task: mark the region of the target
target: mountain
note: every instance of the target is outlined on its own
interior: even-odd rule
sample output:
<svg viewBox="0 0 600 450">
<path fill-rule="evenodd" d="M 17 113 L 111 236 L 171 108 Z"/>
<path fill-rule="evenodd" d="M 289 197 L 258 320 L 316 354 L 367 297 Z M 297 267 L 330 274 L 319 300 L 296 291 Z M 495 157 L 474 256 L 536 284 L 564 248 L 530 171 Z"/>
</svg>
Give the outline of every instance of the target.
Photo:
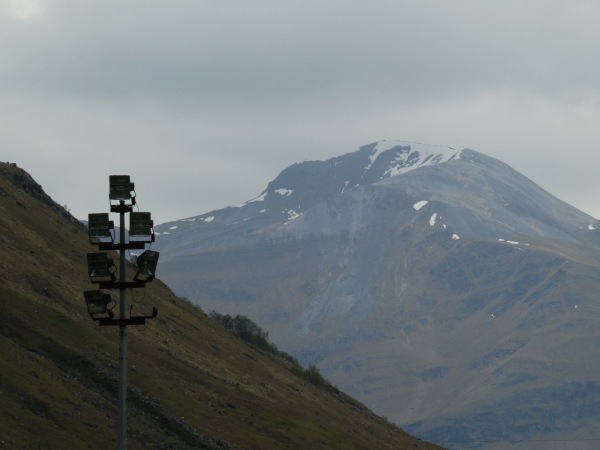
<svg viewBox="0 0 600 450">
<path fill-rule="evenodd" d="M 310 384 L 288 360 L 276 357 L 240 340 L 189 302 L 176 295 L 157 278 L 143 290 L 128 293 L 133 314 L 148 314 L 156 305 L 159 315 L 144 327 L 128 327 L 128 449 L 274 449 L 278 448 L 397 449 L 429 449 L 440 448 L 410 436 L 330 384 Z M 0 368 L 0 449 L 104 449 L 116 447 L 119 335 L 116 327 L 101 327 L 88 316 L 82 292 L 93 288 L 86 274 L 86 253 L 96 249 L 90 245 L 85 228 L 66 211 L 54 202 L 26 172 L 13 164 L 0 163 Z"/>
<path fill-rule="evenodd" d="M 506 448 L 506 441 L 521 449 L 549 448 L 549 441 L 577 442 L 577 449 L 595 448 L 600 415 L 600 365 L 592 356 L 598 344 L 600 244 L 597 220 L 562 202 L 502 162 L 475 151 L 386 140 L 325 161 L 310 161 L 292 165 L 280 173 L 258 197 L 239 205 L 157 226 L 157 245 L 161 252 L 161 275 L 177 293 L 206 309 L 244 314 L 269 331 L 274 343 L 306 363 L 316 364 L 327 378 L 377 411 L 421 437 L 452 448 Z"/>
</svg>

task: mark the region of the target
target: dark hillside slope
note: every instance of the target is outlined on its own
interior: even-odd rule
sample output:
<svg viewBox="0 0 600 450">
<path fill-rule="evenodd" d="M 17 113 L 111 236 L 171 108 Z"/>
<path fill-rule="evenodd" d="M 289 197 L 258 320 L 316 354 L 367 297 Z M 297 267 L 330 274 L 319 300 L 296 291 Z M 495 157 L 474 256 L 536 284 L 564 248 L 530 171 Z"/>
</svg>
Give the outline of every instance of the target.
<svg viewBox="0 0 600 450">
<path fill-rule="evenodd" d="M 318 388 L 296 377 L 281 363 L 237 339 L 187 301 L 177 297 L 157 279 L 149 285 L 146 293 L 135 292 L 133 298 L 134 312 L 143 313 L 156 306 L 160 314 L 146 329 L 129 328 L 128 448 L 197 449 L 273 449 L 277 448 L 380 449 L 429 449 L 440 448 L 412 437 L 371 412 L 361 404 L 332 387 Z M 106 449 L 116 447 L 118 330 L 99 326 L 90 319 L 85 308 L 82 291 L 93 288 L 86 275 L 85 253 L 92 250 L 84 230 L 64 210 L 60 210 L 28 175 L 15 165 L 0 164 L 0 449 Z"/>
</svg>

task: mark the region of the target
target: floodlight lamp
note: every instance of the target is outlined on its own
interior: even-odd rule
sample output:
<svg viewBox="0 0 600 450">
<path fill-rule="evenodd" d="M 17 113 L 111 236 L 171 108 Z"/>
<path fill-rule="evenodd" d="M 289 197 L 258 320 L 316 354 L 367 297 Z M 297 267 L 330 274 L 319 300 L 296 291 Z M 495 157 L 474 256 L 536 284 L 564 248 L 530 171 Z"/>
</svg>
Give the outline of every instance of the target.
<svg viewBox="0 0 600 450">
<path fill-rule="evenodd" d="M 114 223 L 109 220 L 109 213 L 95 213 L 93 214 L 88 214 L 88 231 L 90 242 L 95 243 L 101 242 L 101 238 L 112 238 L 111 230 L 114 229 Z"/>
<path fill-rule="evenodd" d="M 88 312 L 93 320 L 107 319 L 107 318 L 111 319 L 115 316 L 111 309 L 115 306 L 113 304 L 111 308 L 108 307 L 113 301 L 110 295 L 99 290 L 84 291 L 85 300 Z"/>
<path fill-rule="evenodd" d="M 159 252 L 148 250 L 146 250 L 136 258 L 136 263 L 138 267 L 138 270 L 134 278 L 135 281 L 151 281 L 154 279 L 156 271 L 159 256 Z"/>
<path fill-rule="evenodd" d="M 128 200 L 132 198 L 132 191 L 134 191 L 134 183 L 130 182 L 130 175 L 109 175 L 109 185 L 110 189 L 109 198 L 111 200 L 116 200 L 123 201 Z"/>
<path fill-rule="evenodd" d="M 87 253 L 88 271 L 89 277 L 92 283 L 97 283 L 105 281 L 115 281 L 116 277 L 115 273 L 117 269 L 112 258 L 109 257 L 107 253 L 99 252 Z"/>
<path fill-rule="evenodd" d="M 130 212 L 130 222 L 129 237 L 154 237 L 153 228 L 153 221 L 151 218 L 151 212 Z"/>
</svg>

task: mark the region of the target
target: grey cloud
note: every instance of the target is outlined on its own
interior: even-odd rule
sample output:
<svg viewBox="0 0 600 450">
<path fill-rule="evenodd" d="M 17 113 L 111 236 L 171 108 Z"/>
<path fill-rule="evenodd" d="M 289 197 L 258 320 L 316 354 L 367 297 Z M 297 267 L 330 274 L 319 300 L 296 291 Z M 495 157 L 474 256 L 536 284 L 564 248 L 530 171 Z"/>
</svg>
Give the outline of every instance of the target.
<svg viewBox="0 0 600 450">
<path fill-rule="evenodd" d="M 277 5 L 272 2 L 222 2 L 178 2 L 171 6 L 133 2 L 78 2 L 79 6 L 63 2 L 54 11 L 52 24 L 25 35 L 21 42 L 27 51 L 13 48 L 16 70 L 7 76 L 14 83 L 79 95 L 119 97 L 126 96 L 156 96 L 166 103 L 188 100 L 191 96 L 207 102 L 251 103 L 261 105 L 278 104 L 277 98 L 301 103 L 305 96 L 318 96 L 326 101 L 361 90 L 377 97 L 394 95 L 413 102 L 442 95 L 456 95 L 482 87 L 525 86 L 531 89 L 576 89 L 577 85 L 591 86 L 598 68 L 579 70 L 597 41 L 598 31 L 590 31 L 576 46 L 567 44 L 573 33 L 583 34 L 575 24 L 564 23 L 563 6 L 548 2 L 561 10 L 555 15 L 540 15 L 540 10 L 512 2 L 480 6 L 474 15 L 472 2 L 434 3 L 425 7 L 406 2 L 358 3 L 349 8 L 342 2 Z M 18 40 L 23 35 L 23 30 L 12 30 Z"/>
<path fill-rule="evenodd" d="M 122 161 L 124 170 L 136 171 L 141 183 L 160 174 L 179 181 L 157 189 L 148 184 L 167 220 L 247 200 L 287 165 L 306 159 L 326 159 L 379 139 L 402 139 L 473 148 L 510 163 L 557 196 L 573 203 L 595 191 L 590 169 L 599 163 L 597 124 L 600 119 L 599 68 L 596 45 L 600 38 L 600 4 L 583 0 L 568 2 L 554 0 L 486 2 L 330 1 L 211 1 L 177 0 L 172 2 L 55 0 L 46 4 L 45 12 L 26 21 L 0 14 L 0 79 L 0 118 L 4 125 L 0 140 L 7 157 L 47 179 L 48 189 L 82 212 L 88 207 L 83 198 L 73 194 L 83 178 L 93 176 L 86 162 L 93 158 Z M 556 182 L 562 151 L 568 151 L 580 173 L 572 183 Z M 71 170 L 58 181 L 43 170 L 56 160 Z M 105 162 L 96 168 L 102 181 L 114 167 Z"/>
</svg>

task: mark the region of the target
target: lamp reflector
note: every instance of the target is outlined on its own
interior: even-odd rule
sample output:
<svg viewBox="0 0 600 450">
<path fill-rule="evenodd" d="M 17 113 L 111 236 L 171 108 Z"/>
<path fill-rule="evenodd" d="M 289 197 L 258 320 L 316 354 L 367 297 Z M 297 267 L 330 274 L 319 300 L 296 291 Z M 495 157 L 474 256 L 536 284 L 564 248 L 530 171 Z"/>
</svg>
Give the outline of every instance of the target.
<svg viewBox="0 0 600 450">
<path fill-rule="evenodd" d="M 136 262 L 138 266 L 138 270 L 134 278 L 137 281 L 151 281 L 155 276 L 159 256 L 159 252 L 147 250 L 141 254 L 137 257 Z M 144 279 L 140 279 L 141 276 Z"/>
<path fill-rule="evenodd" d="M 152 236 L 153 232 L 153 221 L 151 218 L 151 212 L 130 212 L 130 223 L 129 236 Z"/>
<path fill-rule="evenodd" d="M 115 227 L 109 219 L 109 213 L 94 213 L 92 214 L 88 214 L 88 224 L 89 236 L 92 238 L 97 238 L 112 237 L 110 230 Z"/>
<path fill-rule="evenodd" d="M 109 185 L 110 189 L 109 198 L 111 200 L 127 200 L 132 198 L 131 192 L 134 191 L 134 183 L 130 182 L 130 175 L 109 175 Z"/>
<path fill-rule="evenodd" d="M 84 291 L 85 300 L 88 312 L 92 318 L 92 319 L 97 320 L 103 318 L 112 318 L 114 315 L 110 309 L 108 309 L 108 305 L 112 302 L 111 296 L 99 290 L 94 290 L 90 291 Z"/>
<path fill-rule="evenodd" d="M 110 259 L 107 253 L 99 252 L 87 253 L 88 271 L 89 278 L 93 282 L 99 282 L 104 281 L 109 277 L 113 282 L 116 278 L 115 273 L 117 269 L 111 257 Z"/>
</svg>

